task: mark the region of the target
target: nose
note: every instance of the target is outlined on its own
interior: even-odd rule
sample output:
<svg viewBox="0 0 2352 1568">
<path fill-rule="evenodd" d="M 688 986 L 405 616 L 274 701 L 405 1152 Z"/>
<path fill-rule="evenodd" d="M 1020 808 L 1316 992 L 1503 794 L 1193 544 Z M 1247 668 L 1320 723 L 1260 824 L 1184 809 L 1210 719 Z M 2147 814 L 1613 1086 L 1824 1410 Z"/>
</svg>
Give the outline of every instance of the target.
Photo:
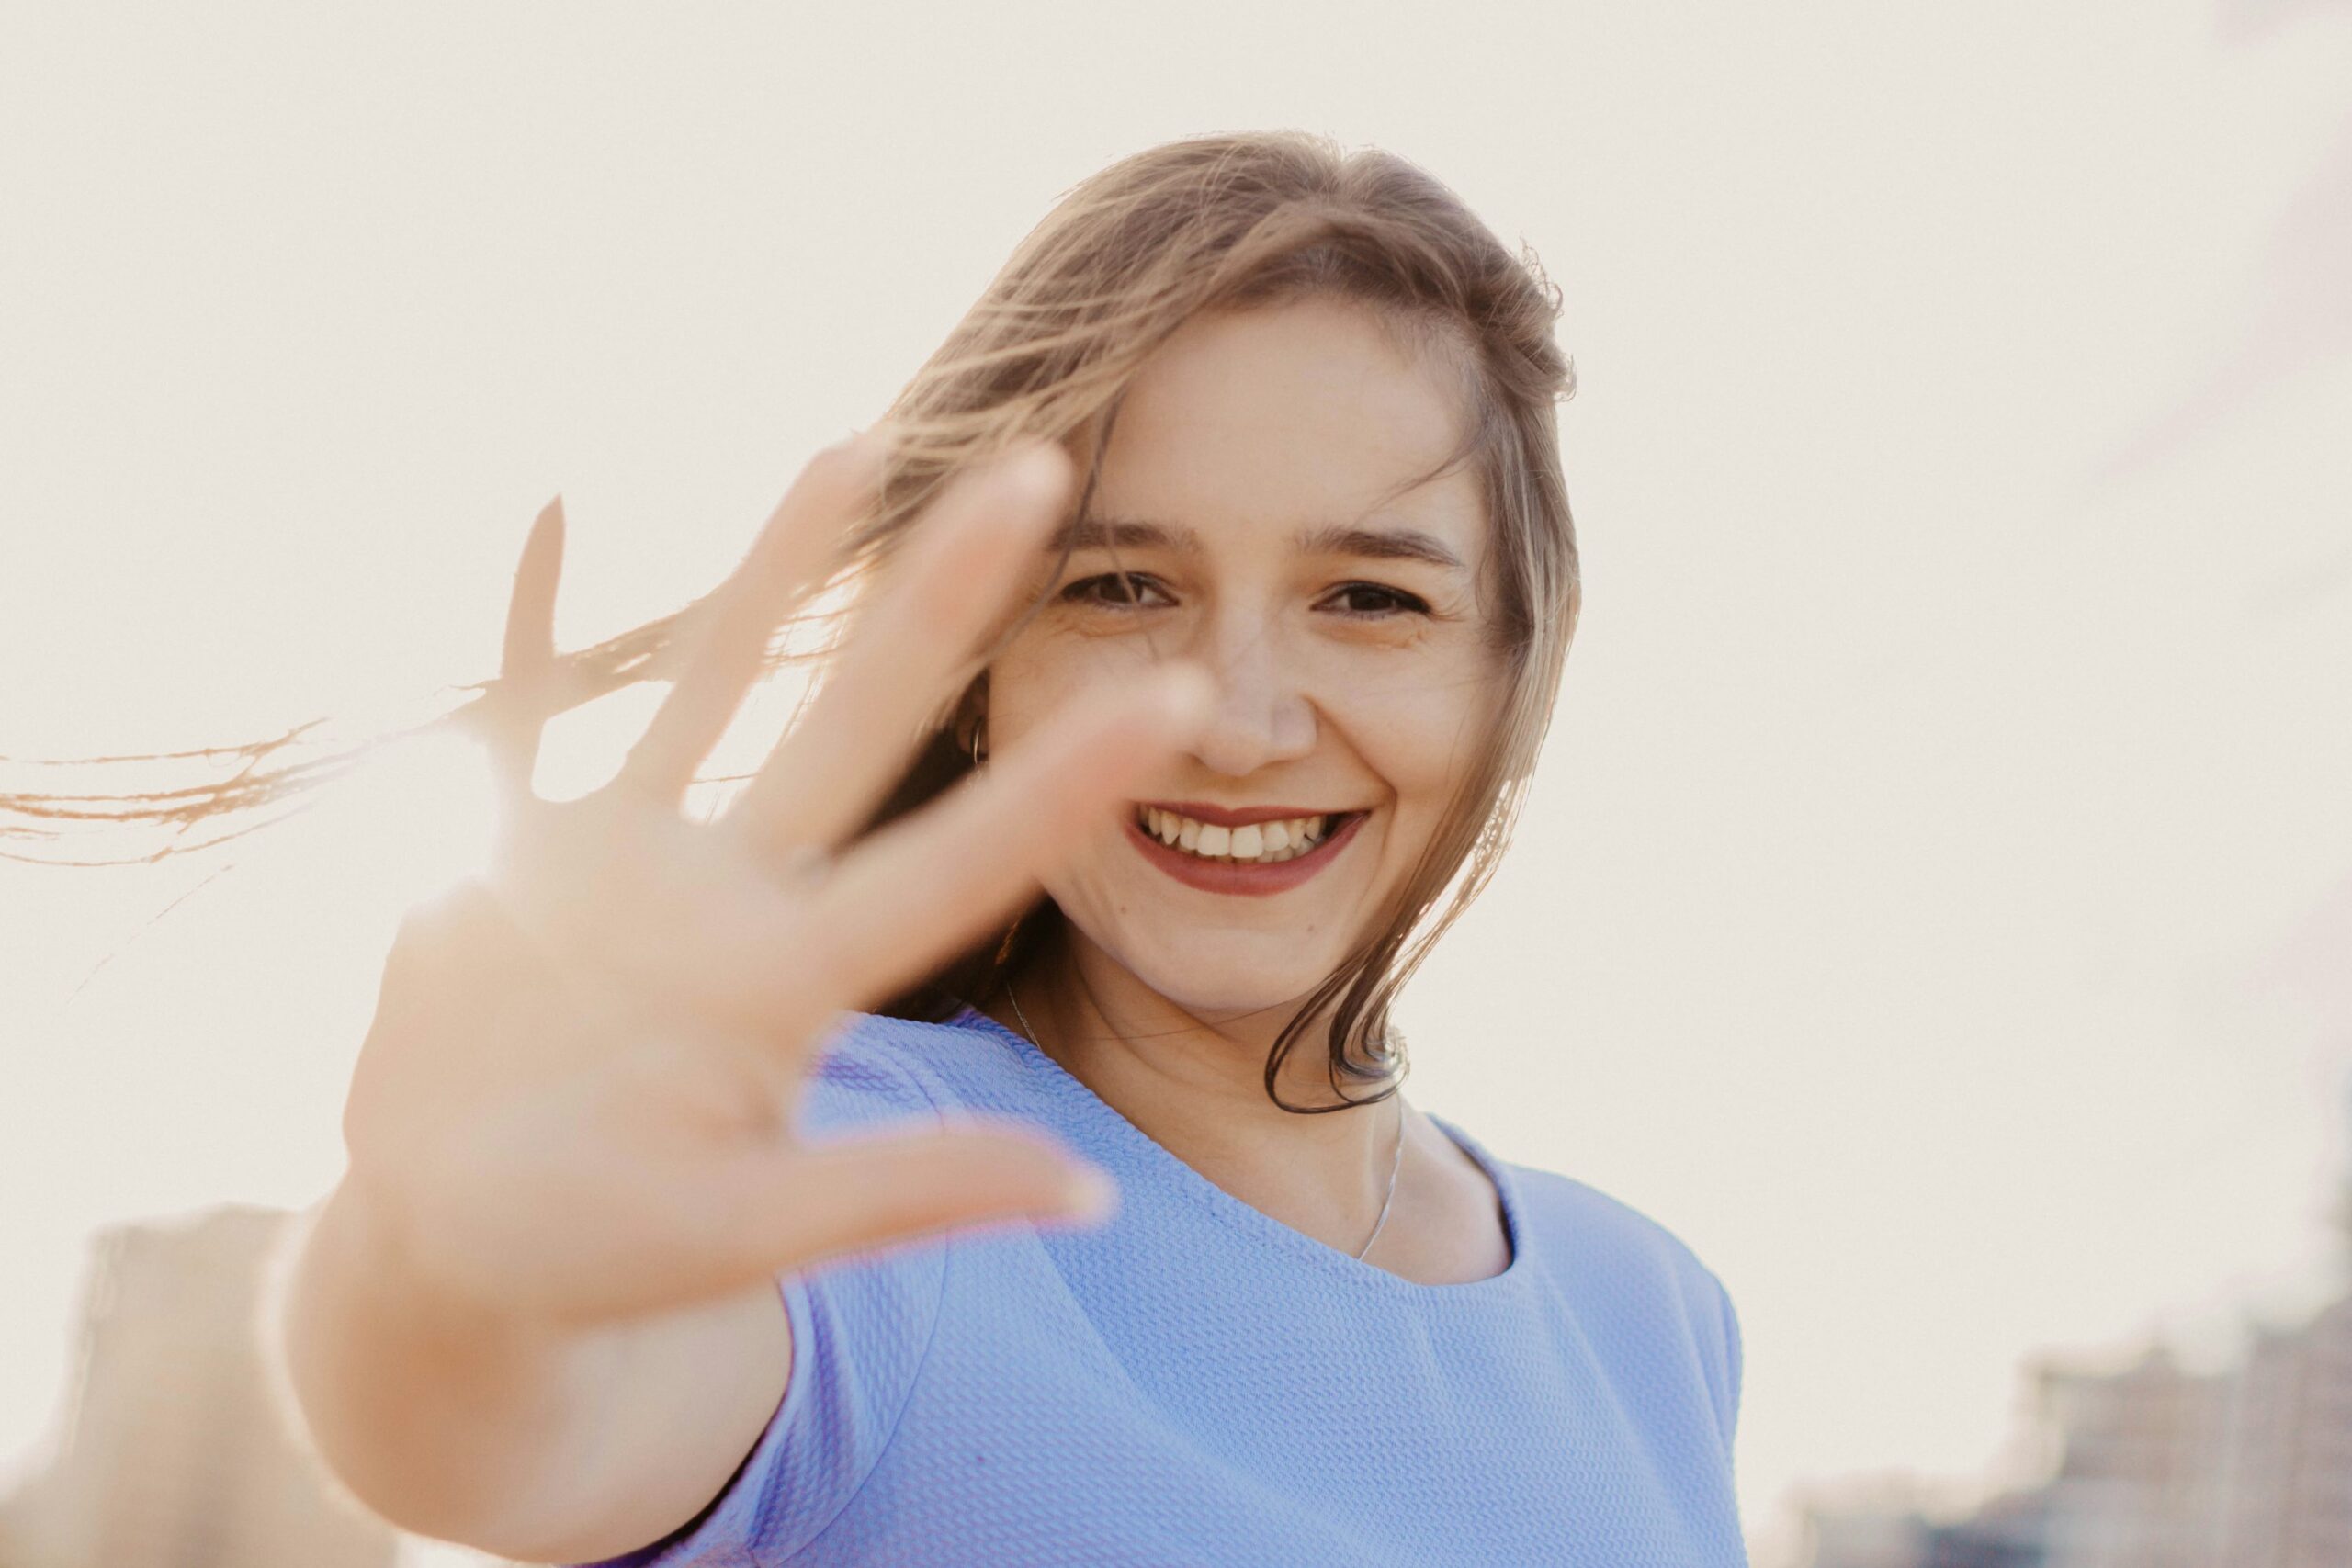
<svg viewBox="0 0 2352 1568">
<path fill-rule="evenodd" d="M 1313 750 L 1317 722 L 1294 659 L 1286 658 L 1281 641 L 1265 617 L 1237 608 L 1216 618 L 1205 649 L 1192 649 L 1215 677 L 1216 698 L 1212 718 L 1193 750 L 1201 761 L 1214 772 L 1238 779 L 1273 763 L 1303 757 Z"/>
</svg>

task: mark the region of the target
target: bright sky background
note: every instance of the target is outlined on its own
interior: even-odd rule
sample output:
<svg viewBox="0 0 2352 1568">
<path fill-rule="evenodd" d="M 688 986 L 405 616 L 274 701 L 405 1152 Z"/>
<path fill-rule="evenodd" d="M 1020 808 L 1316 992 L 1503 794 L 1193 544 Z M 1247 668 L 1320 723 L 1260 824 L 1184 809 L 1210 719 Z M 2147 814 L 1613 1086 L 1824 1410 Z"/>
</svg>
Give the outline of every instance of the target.
<svg viewBox="0 0 2352 1568">
<path fill-rule="evenodd" d="M 2335 1282 L 2325 1223 L 2352 1068 L 2352 7 L 2199 0 L 1473 8 L 1350 5 L 548 8 L 17 7 L 0 30 L 0 754 L 62 756 L 246 740 L 327 713 L 364 725 L 492 671 L 512 561 L 537 507 L 560 490 L 573 527 L 560 634 L 578 645 L 680 605 L 718 578 L 810 451 L 873 418 L 1059 192 L 1122 153 L 1197 131 L 1291 124 L 1400 152 L 1446 180 L 1561 282 L 1582 390 L 1562 417 L 1589 599 L 1539 788 L 1505 872 L 1408 996 L 1415 1095 L 1510 1157 L 1588 1179 L 1669 1225 L 1727 1280 L 1746 1328 L 1739 1482 L 1759 1568 L 1770 1568 L 1792 1484 L 1867 1467 L 1972 1473 L 2003 1440 L 2030 1352 L 2126 1357 L 2159 1330 L 2212 1365 L 2246 1312 L 2288 1322 Z M 235 1200 L 299 1207 L 338 1173 L 340 1101 L 398 908 L 462 850 L 463 772 L 418 761 L 262 839 L 162 921 L 152 917 L 225 860 L 120 873 L 0 868 L 0 1467 L 33 1463 L 59 1409 L 86 1233 Z M 607 765 L 644 706 L 570 725 L 566 767 Z"/>
</svg>

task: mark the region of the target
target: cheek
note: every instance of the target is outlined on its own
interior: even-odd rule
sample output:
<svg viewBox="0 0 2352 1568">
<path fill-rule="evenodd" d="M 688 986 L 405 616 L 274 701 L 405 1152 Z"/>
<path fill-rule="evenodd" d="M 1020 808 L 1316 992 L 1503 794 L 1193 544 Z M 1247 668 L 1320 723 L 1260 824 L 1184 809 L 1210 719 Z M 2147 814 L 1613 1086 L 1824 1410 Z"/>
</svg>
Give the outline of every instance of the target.
<svg viewBox="0 0 2352 1568">
<path fill-rule="evenodd" d="M 1134 678 L 1149 661 L 1149 650 L 1033 629 L 1015 640 L 989 668 L 989 695 L 991 732 L 1011 739 L 1047 723 L 1056 711 L 1095 683 Z"/>
<path fill-rule="evenodd" d="M 1443 800 L 1474 763 L 1490 698 L 1484 682 L 1391 687 L 1376 692 L 1366 692 L 1342 708 L 1326 710 L 1351 749 L 1395 793 L 1399 808 L 1433 807 Z"/>
</svg>

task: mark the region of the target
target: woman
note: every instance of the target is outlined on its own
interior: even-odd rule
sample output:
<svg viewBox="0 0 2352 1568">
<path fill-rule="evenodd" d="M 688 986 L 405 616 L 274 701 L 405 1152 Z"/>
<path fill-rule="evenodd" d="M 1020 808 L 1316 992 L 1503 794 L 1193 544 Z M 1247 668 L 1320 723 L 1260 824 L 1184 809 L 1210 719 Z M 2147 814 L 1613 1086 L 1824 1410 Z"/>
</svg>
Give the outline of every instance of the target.
<svg viewBox="0 0 2352 1568">
<path fill-rule="evenodd" d="M 1558 297 L 1437 183 L 1398 160 L 1282 133 L 1201 139 L 1148 150 L 1083 183 L 1042 223 L 878 426 L 813 461 L 697 620 L 691 655 L 612 785 L 562 806 L 530 795 L 537 723 L 568 698 L 549 636 L 561 527 L 552 508 L 525 547 L 494 704 L 508 819 L 496 868 L 402 928 L 348 1098 L 346 1177 L 311 1215 L 277 1304 L 288 1392 L 312 1442 L 354 1494 L 404 1528 L 532 1561 L 689 1563 L 1729 1564 L 1743 1562 L 1730 1465 L 1741 1368 L 1731 1301 L 1689 1248 L 1650 1220 L 1568 1178 L 1509 1164 L 1407 1100 L 1390 999 L 1494 865 L 1540 746 L 1579 603 L 1554 413 L 1572 378 L 1551 336 Z M 719 818 L 689 822 L 680 799 L 796 607 L 841 581 L 856 584 L 852 629 L 809 707 Z"/>
</svg>

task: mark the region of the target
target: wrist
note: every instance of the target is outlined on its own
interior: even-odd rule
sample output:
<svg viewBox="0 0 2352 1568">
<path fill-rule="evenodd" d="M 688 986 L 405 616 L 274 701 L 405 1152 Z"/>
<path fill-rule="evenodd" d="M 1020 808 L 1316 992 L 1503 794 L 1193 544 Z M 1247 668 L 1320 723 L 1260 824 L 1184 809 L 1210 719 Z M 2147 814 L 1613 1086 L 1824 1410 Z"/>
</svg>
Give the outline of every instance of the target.
<svg viewBox="0 0 2352 1568">
<path fill-rule="evenodd" d="M 458 1282 L 433 1262 L 433 1250 L 417 1231 L 406 1207 L 393 1195 L 351 1169 L 319 1208 L 303 1247 L 303 1267 L 327 1298 L 390 1331 L 395 1325 L 402 1338 L 419 1347 L 439 1347 L 457 1358 L 474 1355 L 510 1363 L 516 1352 L 566 1338 L 554 1325 L 543 1323 Z"/>
</svg>

